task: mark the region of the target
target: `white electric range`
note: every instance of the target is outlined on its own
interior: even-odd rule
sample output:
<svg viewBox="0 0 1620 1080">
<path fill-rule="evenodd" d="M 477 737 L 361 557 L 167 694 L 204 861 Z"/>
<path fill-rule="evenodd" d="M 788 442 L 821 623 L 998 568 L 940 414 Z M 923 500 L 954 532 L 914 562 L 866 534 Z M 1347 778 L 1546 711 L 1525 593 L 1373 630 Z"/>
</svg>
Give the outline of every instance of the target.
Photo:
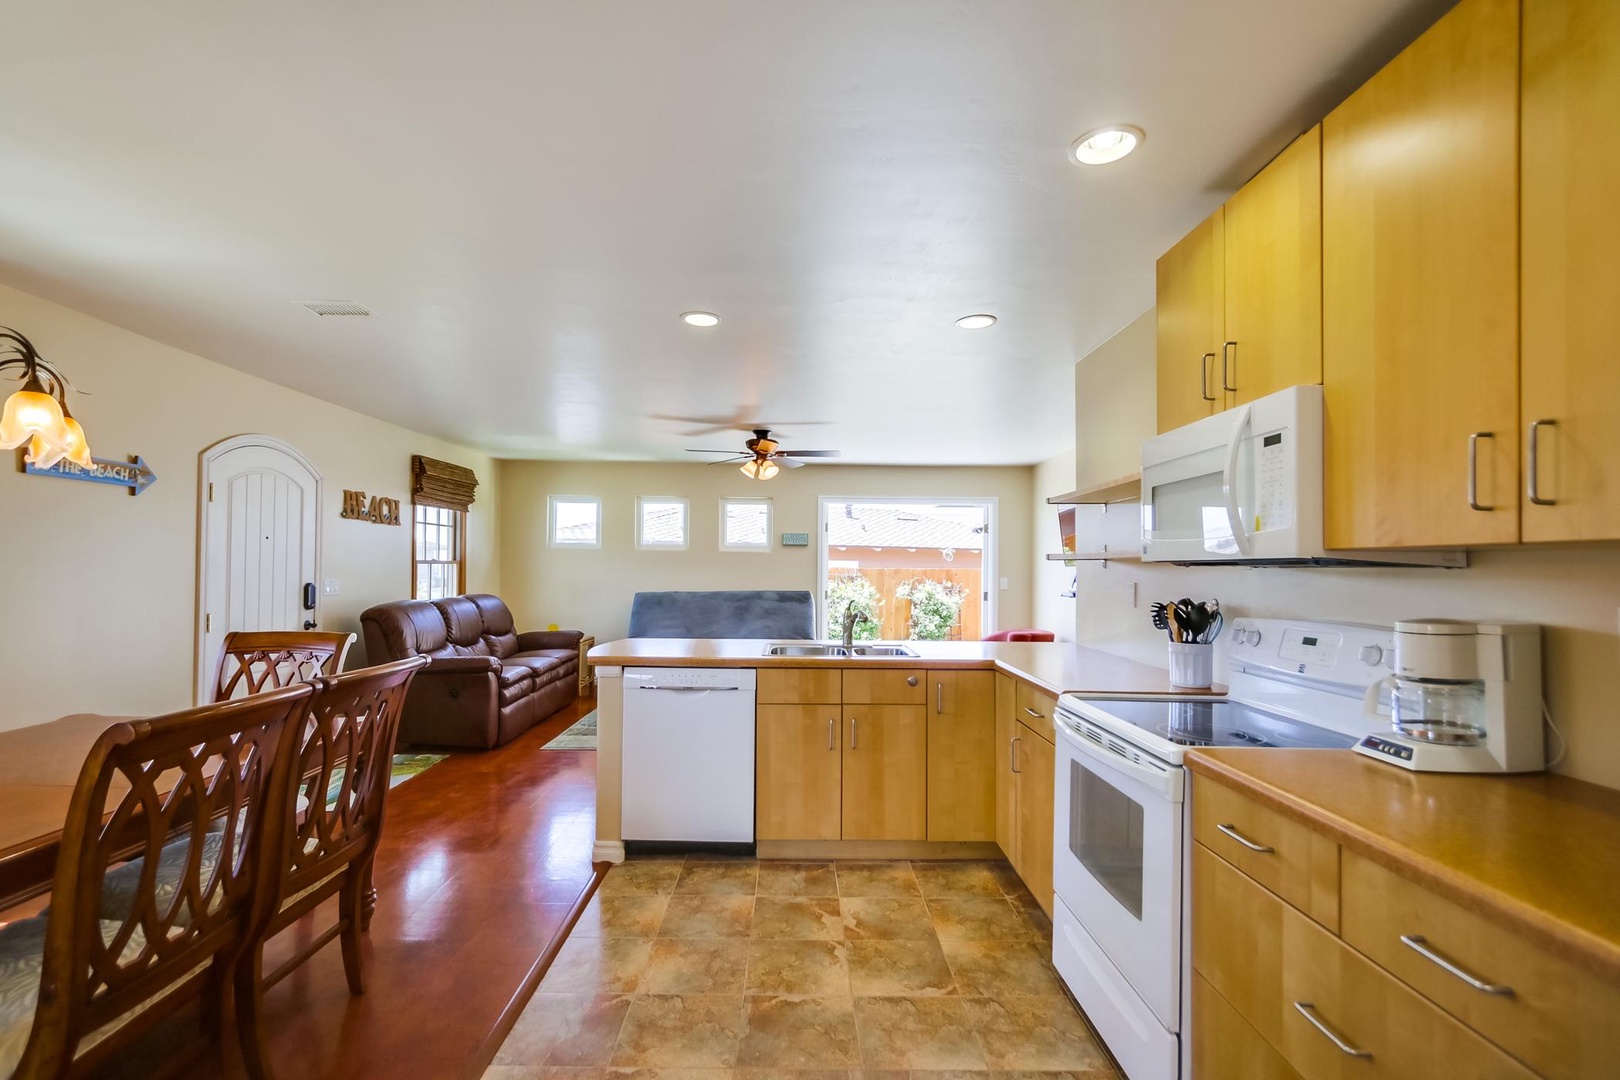
<svg viewBox="0 0 1620 1080">
<path fill-rule="evenodd" d="M 1385 724 L 1363 717 L 1365 687 L 1388 673 L 1394 653 L 1391 629 L 1300 620 L 1235 619 L 1224 638 L 1229 696 L 1224 699 L 1061 696 L 1057 712 L 1054 880 L 1054 964 L 1130 1080 L 1192 1080 L 1188 1024 L 1191 983 L 1189 923 L 1192 785 L 1181 763 L 1187 746 L 1345 749 Z"/>
</svg>

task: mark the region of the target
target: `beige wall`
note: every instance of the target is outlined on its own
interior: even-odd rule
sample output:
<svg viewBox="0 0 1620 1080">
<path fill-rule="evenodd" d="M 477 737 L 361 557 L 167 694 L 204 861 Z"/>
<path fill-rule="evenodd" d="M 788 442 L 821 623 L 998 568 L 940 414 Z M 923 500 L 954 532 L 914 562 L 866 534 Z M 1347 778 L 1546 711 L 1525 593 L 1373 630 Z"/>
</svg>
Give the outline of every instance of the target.
<svg viewBox="0 0 1620 1080">
<path fill-rule="evenodd" d="M 998 499 L 999 576 L 1009 579 L 1007 590 L 996 590 L 1000 626 L 1025 625 L 1030 616 L 1030 468 L 905 468 L 822 464 L 784 472 L 769 482 L 749 481 L 734 468 L 689 464 L 504 461 L 499 464 L 504 511 L 501 539 L 503 590 L 523 629 L 551 624 L 582 629 L 604 641 L 626 634 L 632 596 L 636 591 L 726 589 L 816 589 L 819 496 L 914 497 L 992 497 Z M 634 508 L 637 495 L 681 496 L 690 500 L 691 540 L 684 551 L 638 551 L 634 543 Z M 719 551 L 718 508 L 721 496 L 772 497 L 774 548 L 769 554 Z M 559 549 L 546 546 L 547 495 L 594 495 L 603 501 L 604 541 L 600 549 Z M 782 532 L 809 532 L 813 543 L 807 548 L 781 548 Z"/>
<path fill-rule="evenodd" d="M 358 632 L 358 613 L 374 603 L 410 595 L 410 530 L 339 519 L 344 487 L 409 500 L 409 455 L 422 452 L 475 469 L 482 485 L 469 522 L 469 584 L 475 589 L 499 590 L 495 521 L 499 511 L 498 476 L 489 457 L 376 420 L 245 374 L 21 292 L 0 286 L 0 323 L 20 330 L 87 395 L 70 400 L 99 458 L 118 459 L 139 453 L 156 473 L 158 481 L 137 498 L 110 486 L 24 475 L 19 452 L 0 465 L 0 521 L 7 543 L 0 564 L 0 595 L 11 618 L 0 654 L 0 728 L 36 723 L 70 713 L 147 714 L 191 705 L 193 693 L 199 455 L 208 446 L 235 434 L 269 434 L 296 446 L 323 475 L 322 576 L 339 580 L 340 595 L 322 598 L 321 627 Z M 359 641 L 350 666 L 364 658 Z"/>
<path fill-rule="evenodd" d="M 1570 742 L 1559 772 L 1620 788 L 1620 723 L 1615 719 L 1620 690 L 1620 544 L 1505 548 L 1472 552 L 1469 570 L 1184 568 L 1133 563 L 1081 566 L 1076 628 L 1079 641 L 1163 666 L 1166 662 L 1163 633 L 1152 629 L 1146 609 L 1152 600 L 1183 596 L 1218 597 L 1229 612 L 1262 617 L 1318 617 L 1386 625 L 1398 619 L 1427 616 L 1526 620 L 1545 624 L 1545 694 L 1554 720 Z M 1079 444 L 1087 446 L 1089 425 L 1108 429 L 1111 438 L 1138 443 L 1153 431 L 1154 342 L 1152 333 L 1134 334 L 1129 348 L 1102 347 L 1080 362 L 1077 378 L 1095 389 L 1080 400 Z M 1138 431 L 1123 431 L 1109 393 L 1119 393 L 1138 417 Z M 1138 584 L 1138 605 L 1131 608 L 1126 584 Z M 1152 326 L 1152 310 L 1131 326 Z"/>
<path fill-rule="evenodd" d="M 1032 526 L 1031 530 L 1033 567 L 1032 626 L 1053 631 L 1059 641 L 1073 641 L 1075 626 L 1075 599 L 1061 595 L 1069 590 L 1075 571 L 1068 564 L 1046 560 L 1045 555 L 1062 551 L 1058 517 L 1059 507 L 1047 504 L 1047 498 L 1075 490 L 1076 454 L 1071 451 L 1037 465 L 1033 471 Z"/>
</svg>

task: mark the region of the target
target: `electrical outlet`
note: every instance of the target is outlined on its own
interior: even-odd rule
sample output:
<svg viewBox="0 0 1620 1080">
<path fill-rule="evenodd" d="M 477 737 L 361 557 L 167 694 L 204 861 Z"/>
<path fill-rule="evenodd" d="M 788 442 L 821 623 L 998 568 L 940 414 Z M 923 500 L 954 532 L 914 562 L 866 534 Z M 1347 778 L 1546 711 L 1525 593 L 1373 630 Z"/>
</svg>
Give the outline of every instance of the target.
<svg viewBox="0 0 1620 1080">
<path fill-rule="evenodd" d="M 327 578 L 323 580 L 323 594 L 329 596 L 335 596 L 339 594 L 339 580 L 331 578 Z"/>
<path fill-rule="evenodd" d="M 1007 590 L 1009 587 L 1009 578 L 1005 577 L 1001 577 L 999 583 L 1000 590 Z"/>
</svg>

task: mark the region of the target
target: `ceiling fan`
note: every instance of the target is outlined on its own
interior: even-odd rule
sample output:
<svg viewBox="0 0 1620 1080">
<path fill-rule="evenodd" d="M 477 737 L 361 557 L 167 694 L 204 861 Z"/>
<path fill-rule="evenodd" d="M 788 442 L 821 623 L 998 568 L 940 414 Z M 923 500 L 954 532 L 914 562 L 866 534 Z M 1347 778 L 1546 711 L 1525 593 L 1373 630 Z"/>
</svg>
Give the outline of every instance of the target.
<svg viewBox="0 0 1620 1080">
<path fill-rule="evenodd" d="M 741 471 L 751 479 L 768 480 L 777 475 L 781 467 L 797 468 L 807 464 L 800 458 L 828 458 L 841 456 L 838 450 L 782 450 L 769 429 L 752 429 L 753 437 L 745 442 L 746 451 L 695 449 L 687 450 L 692 453 L 723 454 L 727 457 L 709 464 L 727 464 L 742 461 Z"/>
</svg>

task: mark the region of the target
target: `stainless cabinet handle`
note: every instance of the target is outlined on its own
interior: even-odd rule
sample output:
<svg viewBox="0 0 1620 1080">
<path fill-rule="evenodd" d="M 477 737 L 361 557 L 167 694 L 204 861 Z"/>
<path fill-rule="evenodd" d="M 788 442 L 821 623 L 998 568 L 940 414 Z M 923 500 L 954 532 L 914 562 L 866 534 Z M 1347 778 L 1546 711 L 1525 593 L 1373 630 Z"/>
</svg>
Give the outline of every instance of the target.
<svg viewBox="0 0 1620 1080">
<path fill-rule="evenodd" d="M 836 750 L 836 720 L 829 717 L 828 726 L 828 751 Z"/>
<path fill-rule="evenodd" d="M 1213 402 L 1218 398 L 1208 392 L 1209 380 L 1212 364 L 1216 356 L 1215 352 L 1205 352 L 1201 358 L 1201 396 L 1204 401 Z"/>
<path fill-rule="evenodd" d="M 1237 341 L 1228 341 L 1223 343 L 1221 355 L 1222 363 L 1222 390 L 1229 392 L 1236 392 L 1238 388 L 1234 385 L 1229 385 L 1228 372 L 1228 350 L 1231 350 L 1234 359 L 1237 346 Z M 1235 362 L 1232 366 L 1235 373 Z"/>
<path fill-rule="evenodd" d="M 1314 1005 L 1307 1002 L 1294 1002 L 1294 1008 L 1317 1030 L 1332 1042 L 1336 1048 L 1348 1056 L 1370 1060 L 1373 1056 L 1372 1052 L 1359 1049 L 1348 1043 L 1324 1022 L 1316 1016 Z"/>
<path fill-rule="evenodd" d="M 857 730 L 858 718 L 852 716 L 850 727 L 851 725 L 850 748 L 853 750 L 858 749 L 857 734 Z"/>
<path fill-rule="evenodd" d="M 1024 712 L 1031 717 L 1038 719 L 1045 719 L 1045 715 L 1042 713 L 1028 707 L 1024 707 Z"/>
<path fill-rule="evenodd" d="M 1534 421 L 1529 425 L 1528 440 L 1527 497 L 1532 504 L 1542 506 L 1556 505 L 1557 499 L 1543 498 L 1539 492 L 1539 429 L 1544 426 L 1556 426 L 1556 420 L 1543 419 Z"/>
<path fill-rule="evenodd" d="M 943 714 L 943 685 L 942 681 L 936 681 L 936 713 Z"/>
<path fill-rule="evenodd" d="M 1469 507 L 1473 510 L 1483 512 L 1491 512 L 1497 508 L 1493 505 L 1481 505 L 1478 496 L 1478 442 L 1483 439 L 1495 439 L 1494 432 L 1472 432 L 1468 438 L 1467 498 Z"/>
<path fill-rule="evenodd" d="M 1510 986 L 1490 983 L 1478 978 L 1450 961 L 1429 946 L 1424 935 L 1400 935 L 1400 941 L 1418 954 L 1467 984 L 1474 989 L 1484 993 L 1503 996 L 1514 996 L 1514 989 Z"/>
<path fill-rule="evenodd" d="M 1018 748 L 1021 741 L 1021 737 L 1015 737 L 1010 740 L 1011 770 L 1014 774 L 1022 772 L 1018 767 Z"/>
<path fill-rule="evenodd" d="M 1221 832 L 1239 843 L 1246 848 L 1259 853 L 1274 853 L 1275 849 L 1271 846 L 1258 844 L 1245 837 L 1232 825 L 1228 823 L 1219 823 L 1216 828 Z"/>
</svg>

